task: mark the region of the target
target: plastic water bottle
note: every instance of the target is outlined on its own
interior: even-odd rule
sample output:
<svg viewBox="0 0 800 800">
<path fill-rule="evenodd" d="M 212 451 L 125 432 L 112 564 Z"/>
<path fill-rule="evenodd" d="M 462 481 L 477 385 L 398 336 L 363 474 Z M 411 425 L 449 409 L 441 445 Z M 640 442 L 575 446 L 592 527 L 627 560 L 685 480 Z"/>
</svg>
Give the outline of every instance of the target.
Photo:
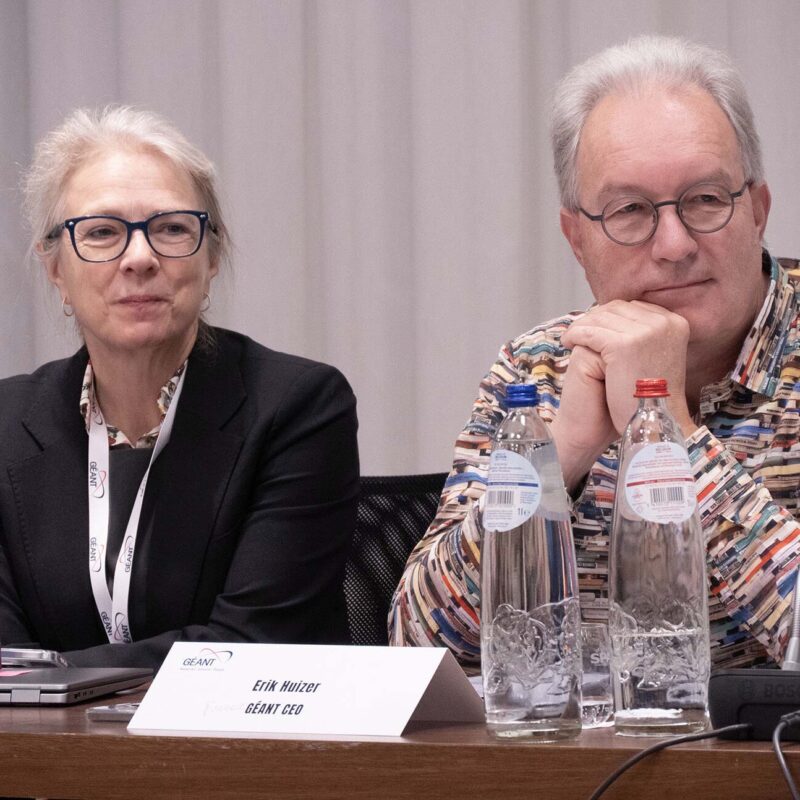
<svg viewBox="0 0 800 800">
<path fill-rule="evenodd" d="M 623 435 L 611 540 L 609 575 L 609 627 L 612 643 L 612 680 L 614 687 L 616 732 L 628 735 L 660 735 L 700 731 L 708 724 L 708 688 L 710 661 L 706 565 L 704 539 L 698 516 L 694 482 L 683 435 L 666 406 L 667 382 L 662 380 L 637 380 L 635 394 L 640 404 Z"/>
<path fill-rule="evenodd" d="M 507 391 L 508 415 L 499 426 L 493 442 L 483 516 L 483 536 L 481 548 L 481 651 L 486 719 L 489 732 L 500 738 L 531 738 L 541 741 L 553 741 L 575 736 L 581 731 L 581 676 L 580 621 L 575 554 L 567 496 L 556 450 L 546 426 L 536 411 L 536 388 L 532 385 L 509 385 Z"/>
</svg>

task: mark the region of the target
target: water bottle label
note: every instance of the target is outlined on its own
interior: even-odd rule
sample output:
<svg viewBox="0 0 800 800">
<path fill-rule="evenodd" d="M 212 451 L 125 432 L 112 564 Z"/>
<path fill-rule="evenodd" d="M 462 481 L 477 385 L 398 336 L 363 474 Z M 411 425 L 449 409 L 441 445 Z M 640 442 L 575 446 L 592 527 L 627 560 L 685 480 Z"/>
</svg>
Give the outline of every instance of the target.
<svg viewBox="0 0 800 800">
<path fill-rule="evenodd" d="M 647 521 L 661 523 L 685 521 L 693 514 L 696 504 L 695 486 L 690 464 L 685 450 L 680 445 L 670 442 L 661 442 L 645 445 L 634 454 L 628 466 L 624 483 L 625 499 L 633 514 Z"/>
<path fill-rule="evenodd" d="M 494 531 L 506 531 L 514 529 L 532 516 L 540 505 L 542 490 L 538 472 L 529 461 L 517 453 L 505 450 L 497 450 L 492 453 L 490 461 L 486 498 L 483 515 L 484 529 Z"/>
</svg>

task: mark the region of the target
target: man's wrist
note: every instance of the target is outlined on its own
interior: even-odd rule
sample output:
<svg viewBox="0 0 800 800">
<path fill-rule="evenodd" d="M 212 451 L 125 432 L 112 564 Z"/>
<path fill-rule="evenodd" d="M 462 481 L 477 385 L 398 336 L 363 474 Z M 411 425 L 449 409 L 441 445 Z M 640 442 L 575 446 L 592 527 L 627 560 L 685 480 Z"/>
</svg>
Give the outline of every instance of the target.
<svg viewBox="0 0 800 800">
<path fill-rule="evenodd" d="M 588 448 L 573 445 L 566 434 L 559 426 L 557 420 L 550 424 L 550 432 L 556 447 L 564 481 L 568 494 L 572 497 L 577 489 L 583 482 L 595 459 L 593 454 L 587 455 Z"/>
</svg>

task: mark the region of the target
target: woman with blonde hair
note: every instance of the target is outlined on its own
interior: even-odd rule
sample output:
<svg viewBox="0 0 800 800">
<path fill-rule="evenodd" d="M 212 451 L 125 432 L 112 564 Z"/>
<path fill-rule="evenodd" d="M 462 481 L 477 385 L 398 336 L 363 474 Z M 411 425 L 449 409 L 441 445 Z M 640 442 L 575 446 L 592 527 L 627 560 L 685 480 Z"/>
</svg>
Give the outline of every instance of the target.
<svg viewBox="0 0 800 800">
<path fill-rule="evenodd" d="M 355 399 L 344 377 L 332 367 L 269 350 L 245 336 L 209 326 L 202 317 L 211 300 L 213 280 L 228 258 L 229 242 L 209 160 L 170 125 L 150 112 L 113 106 L 98 112 L 77 111 L 39 143 L 26 183 L 27 210 L 33 230 L 33 248 L 59 295 L 64 315 L 73 317 L 84 343 L 76 354 L 0 384 L 0 641 L 61 650 L 73 665 L 158 666 L 174 641 L 340 642 L 347 638 L 342 583 L 358 488 Z"/>
</svg>

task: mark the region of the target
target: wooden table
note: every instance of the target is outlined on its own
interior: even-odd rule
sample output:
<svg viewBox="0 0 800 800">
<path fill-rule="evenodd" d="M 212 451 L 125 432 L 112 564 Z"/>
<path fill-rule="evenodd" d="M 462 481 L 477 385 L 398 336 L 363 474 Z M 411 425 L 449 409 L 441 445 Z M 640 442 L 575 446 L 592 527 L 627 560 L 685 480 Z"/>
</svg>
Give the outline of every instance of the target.
<svg viewBox="0 0 800 800">
<path fill-rule="evenodd" d="M 0 795 L 59 798 L 222 798 L 321 798 L 364 798 L 386 800 L 393 798 L 479 800 L 526 798 L 533 800 L 585 799 L 617 765 L 653 742 L 614 736 L 613 729 L 586 731 L 573 742 L 543 745 L 494 742 L 480 724 L 417 727 L 401 738 L 330 739 L 312 738 L 188 738 L 129 735 L 124 724 L 89 722 L 85 705 L 68 708 L 0 708 Z M 790 797 L 769 742 L 725 742 L 713 740 L 676 746 L 649 757 L 621 777 L 602 798 L 668 799 L 770 800 Z M 800 779 L 800 745 L 791 743 L 784 746 L 791 769 Z"/>
</svg>

